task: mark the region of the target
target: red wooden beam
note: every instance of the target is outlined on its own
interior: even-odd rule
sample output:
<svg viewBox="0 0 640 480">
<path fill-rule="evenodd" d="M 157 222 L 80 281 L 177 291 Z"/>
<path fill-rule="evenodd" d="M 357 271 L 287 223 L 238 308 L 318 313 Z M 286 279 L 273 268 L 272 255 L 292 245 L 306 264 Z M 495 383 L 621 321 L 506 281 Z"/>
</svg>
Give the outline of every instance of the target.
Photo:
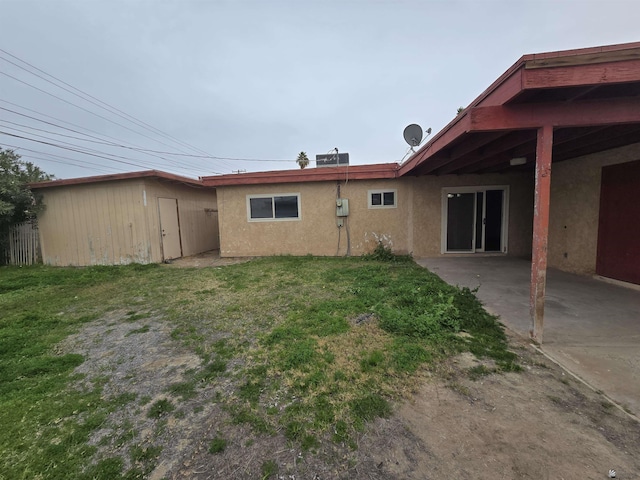
<svg viewBox="0 0 640 480">
<path fill-rule="evenodd" d="M 482 154 L 478 153 L 474 158 L 470 156 L 437 170 L 438 175 L 450 173 L 464 174 L 469 173 L 492 173 L 505 170 L 516 171 L 521 169 L 508 166 L 509 159 L 516 157 L 528 157 L 531 162 L 535 153 L 535 144 L 537 137 L 537 131 L 529 130 L 521 130 L 511 133 L 499 142 L 495 142 L 482 150 Z M 609 127 L 591 127 L 593 128 L 567 129 L 554 132 L 554 150 L 557 151 L 558 145 L 584 137 L 594 137 L 595 133 L 603 131 Z"/>
<path fill-rule="evenodd" d="M 549 103 L 477 107 L 470 110 L 470 131 L 485 131 L 538 128 L 544 125 L 555 127 L 569 127 L 611 125 L 630 123 L 640 123 L 640 97 L 628 98 L 602 99 L 568 103 Z"/>
<path fill-rule="evenodd" d="M 517 63 L 500 77 L 477 98 L 470 106 L 472 107 L 481 104 L 485 106 L 499 105 L 514 101 L 523 92 L 522 83 L 522 72 L 521 65 Z"/>
<path fill-rule="evenodd" d="M 530 298 L 530 307 L 531 327 L 530 334 L 533 341 L 542 344 L 543 332 L 545 294 L 546 280 L 548 233 L 550 197 L 551 167 L 553 140 L 553 127 L 549 124 L 538 129 L 536 153 L 536 163 L 534 209 L 532 259 Z"/>
<path fill-rule="evenodd" d="M 615 44 L 600 46 L 583 48 L 566 50 L 524 55 L 520 60 L 521 63 L 538 62 L 554 59 L 560 61 L 564 58 L 579 56 L 588 56 L 596 54 L 601 54 L 609 52 L 622 52 L 635 49 L 640 48 L 640 42 L 630 42 L 628 43 Z"/>
<path fill-rule="evenodd" d="M 483 147 L 492 142 L 505 136 L 505 132 L 499 131 L 500 132 L 485 133 L 481 135 L 477 134 L 465 142 L 453 147 L 449 155 L 449 160 L 455 160 Z"/>
<path fill-rule="evenodd" d="M 611 84 L 640 81 L 640 60 L 635 53 L 635 57 L 625 61 L 615 61 L 608 63 L 560 66 L 551 68 L 527 69 L 523 70 L 522 84 L 524 89 L 554 88 L 561 87 Z"/>
<path fill-rule="evenodd" d="M 461 158 L 495 140 L 504 136 L 505 132 L 500 131 L 490 133 L 476 134 L 473 136 L 466 136 L 463 142 L 459 142 L 459 144 L 451 148 L 447 155 L 443 150 L 437 155 L 432 155 L 429 160 L 422 165 L 420 169 L 420 174 L 427 174 L 432 173 L 442 167 L 449 165 L 454 161 Z M 439 170 L 436 174 L 440 175 Z"/>
<path fill-rule="evenodd" d="M 554 159 L 563 160 L 601 151 L 627 144 L 637 143 L 640 139 L 640 124 L 630 124 L 613 127 L 604 127 L 598 130 L 596 134 L 590 134 L 579 137 L 575 137 L 558 148 L 558 134 L 555 135 L 554 144 Z"/>
<path fill-rule="evenodd" d="M 499 140 L 494 142 L 478 151 L 474 152 L 444 166 L 435 173 L 442 175 L 452 173 L 462 173 L 462 169 L 471 168 L 469 171 L 473 171 L 486 167 L 483 165 L 477 165 L 493 158 L 497 155 L 501 155 L 505 152 L 535 139 L 536 135 L 535 131 L 519 131 L 502 136 Z"/>
</svg>

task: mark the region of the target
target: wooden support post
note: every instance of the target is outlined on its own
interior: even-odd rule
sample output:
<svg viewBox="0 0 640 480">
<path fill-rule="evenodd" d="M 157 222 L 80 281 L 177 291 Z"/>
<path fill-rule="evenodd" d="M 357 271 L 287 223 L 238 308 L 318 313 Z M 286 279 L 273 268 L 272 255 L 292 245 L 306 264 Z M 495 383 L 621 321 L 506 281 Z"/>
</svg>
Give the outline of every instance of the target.
<svg viewBox="0 0 640 480">
<path fill-rule="evenodd" d="M 542 344 L 546 279 L 550 192 L 552 151 L 553 141 L 553 127 L 549 124 L 538 129 L 537 138 L 535 179 L 535 189 L 533 231 L 532 258 L 530 301 L 530 309 L 531 325 L 530 334 L 533 341 Z"/>
</svg>

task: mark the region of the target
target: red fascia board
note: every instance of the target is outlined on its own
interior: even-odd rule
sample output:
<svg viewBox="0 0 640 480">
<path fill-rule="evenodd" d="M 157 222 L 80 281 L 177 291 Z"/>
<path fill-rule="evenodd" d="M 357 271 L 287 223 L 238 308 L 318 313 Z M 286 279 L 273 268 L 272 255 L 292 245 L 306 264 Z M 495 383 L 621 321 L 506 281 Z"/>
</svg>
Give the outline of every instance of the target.
<svg viewBox="0 0 640 480">
<path fill-rule="evenodd" d="M 616 52 L 633 49 L 640 48 L 640 42 L 628 42 L 630 43 L 616 44 L 602 46 L 590 47 L 558 51 L 524 55 L 521 59 L 525 62 L 539 60 L 566 57 L 584 55 L 591 55 L 601 53 Z"/>
<path fill-rule="evenodd" d="M 523 79 L 522 83 L 523 89 L 533 89 L 556 88 L 589 85 L 611 84 L 640 81 L 640 58 L 623 62 L 607 62 L 585 65 L 563 66 L 523 70 Z"/>
<path fill-rule="evenodd" d="M 150 170 L 146 171 L 132 172 L 95 176 L 74 178 L 68 179 L 39 182 L 29 184 L 30 189 L 37 189 L 97 183 L 124 180 L 143 178 L 156 178 L 178 182 L 196 186 L 202 187 L 203 183 L 199 180 L 194 179 L 156 170 Z"/>
<path fill-rule="evenodd" d="M 399 165 L 394 163 L 386 164 L 360 165 L 355 166 L 325 167 L 305 169 L 259 172 L 202 177 L 203 185 L 210 187 L 231 186 L 265 184 L 300 183 L 327 181 L 334 181 L 376 179 L 387 179 L 396 178 Z"/>
<path fill-rule="evenodd" d="M 470 130 L 476 132 L 503 130 L 512 130 L 538 128 L 547 125 L 558 127 L 578 127 L 640 123 L 640 97 L 625 98 L 594 100 L 566 104 L 562 103 L 530 104 L 477 107 L 470 111 Z"/>
</svg>

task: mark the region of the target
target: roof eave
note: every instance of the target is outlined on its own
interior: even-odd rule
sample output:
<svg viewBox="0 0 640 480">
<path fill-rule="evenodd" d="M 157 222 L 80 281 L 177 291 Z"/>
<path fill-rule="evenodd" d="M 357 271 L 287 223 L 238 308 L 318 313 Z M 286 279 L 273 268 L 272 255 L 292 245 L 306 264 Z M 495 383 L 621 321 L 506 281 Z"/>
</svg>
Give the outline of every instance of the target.
<svg viewBox="0 0 640 480">
<path fill-rule="evenodd" d="M 104 175 L 57 180 L 53 180 L 41 182 L 30 183 L 29 186 L 32 189 L 39 189 L 88 184 L 137 179 L 148 178 L 156 178 L 185 184 L 198 187 L 203 187 L 202 181 L 157 170 L 141 171 Z"/>
<path fill-rule="evenodd" d="M 399 165 L 395 163 L 382 164 L 332 167 L 322 167 L 318 168 L 246 173 L 216 176 L 202 177 L 203 185 L 211 187 L 233 186 L 267 184 L 300 183 L 319 182 L 326 181 L 361 180 L 391 179 L 397 177 Z"/>
</svg>

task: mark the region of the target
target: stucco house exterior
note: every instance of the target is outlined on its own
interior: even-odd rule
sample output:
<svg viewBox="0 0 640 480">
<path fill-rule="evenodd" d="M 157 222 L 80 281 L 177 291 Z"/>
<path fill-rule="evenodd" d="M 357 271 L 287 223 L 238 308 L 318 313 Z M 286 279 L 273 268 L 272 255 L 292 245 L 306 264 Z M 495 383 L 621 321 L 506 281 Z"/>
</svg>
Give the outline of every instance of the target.
<svg viewBox="0 0 640 480">
<path fill-rule="evenodd" d="M 324 168 L 203 177 L 203 184 L 217 189 L 222 256 L 284 254 L 357 255 L 370 251 L 379 240 L 399 253 L 411 253 L 415 256 L 490 254 L 532 257 L 531 304 L 534 340 L 541 336 L 547 265 L 582 274 L 595 274 L 640 285 L 640 42 L 523 56 L 405 163 Z"/>
<path fill-rule="evenodd" d="M 380 239 L 396 252 L 422 256 L 479 253 L 496 253 L 522 256 L 531 255 L 539 129 L 549 126 L 554 172 L 550 185 L 549 264 L 575 273 L 596 273 L 599 237 L 606 242 L 609 230 L 601 231 L 600 210 L 603 168 L 606 173 L 611 166 L 640 159 L 640 43 L 524 56 L 406 163 L 332 167 L 203 177 L 203 184 L 217 189 L 222 256 L 290 254 L 339 255 L 368 253 Z M 279 202 L 295 201 L 296 211 L 279 213 Z M 257 212 L 260 197 L 273 206 L 273 212 Z M 337 212 L 339 199 L 348 201 L 349 213 L 343 217 Z M 635 210 L 629 213 L 629 219 L 638 218 Z M 640 275 L 628 279 L 640 283 Z M 550 168 L 543 178 L 551 178 Z"/>
<path fill-rule="evenodd" d="M 396 253 L 420 256 L 433 256 L 448 252 L 467 252 L 466 246 L 454 237 L 461 228 L 459 219 L 450 225 L 452 243 L 443 243 L 441 228 L 443 211 L 442 196 L 467 191 L 471 187 L 480 192 L 495 192 L 504 198 L 504 209 L 495 213 L 499 217 L 497 227 L 498 241 L 476 249 L 503 254 L 526 255 L 530 253 L 532 204 L 532 188 L 529 175 L 522 173 L 504 175 L 429 177 L 399 177 L 397 164 L 384 164 L 317 168 L 313 169 L 254 173 L 204 178 L 204 184 L 215 184 L 218 202 L 222 256 L 276 255 L 280 254 L 337 256 L 350 254 L 359 255 L 371 252 L 380 241 Z M 283 198 L 290 198 L 296 205 L 292 212 L 278 212 L 278 206 Z M 256 203 L 263 199 L 275 208 L 272 212 L 256 211 Z M 348 203 L 348 212 L 340 212 L 340 203 Z M 449 217 L 456 218 L 455 211 Z"/>
<path fill-rule="evenodd" d="M 218 248 L 218 228 L 215 190 L 204 188 L 201 181 L 152 170 L 148 171 L 41 182 L 30 186 L 43 197 L 45 208 L 38 218 L 43 263 L 51 265 L 64 266 L 108 265 L 137 263 L 157 263 Z"/>
<path fill-rule="evenodd" d="M 47 210 L 39 217 L 44 261 L 57 266 L 160 261 L 219 247 L 221 256 L 308 255 L 338 256 L 367 254 L 380 242 L 398 253 L 410 253 L 417 257 L 463 255 L 508 255 L 532 258 L 531 293 L 532 338 L 541 340 L 547 266 L 582 274 L 596 274 L 622 282 L 640 284 L 640 42 L 523 56 L 437 134 L 404 163 L 328 167 L 212 176 L 194 180 L 154 171 L 33 184 L 43 194 Z M 177 212 L 180 248 L 171 247 L 164 235 L 169 224 L 162 209 Z"/>
</svg>

